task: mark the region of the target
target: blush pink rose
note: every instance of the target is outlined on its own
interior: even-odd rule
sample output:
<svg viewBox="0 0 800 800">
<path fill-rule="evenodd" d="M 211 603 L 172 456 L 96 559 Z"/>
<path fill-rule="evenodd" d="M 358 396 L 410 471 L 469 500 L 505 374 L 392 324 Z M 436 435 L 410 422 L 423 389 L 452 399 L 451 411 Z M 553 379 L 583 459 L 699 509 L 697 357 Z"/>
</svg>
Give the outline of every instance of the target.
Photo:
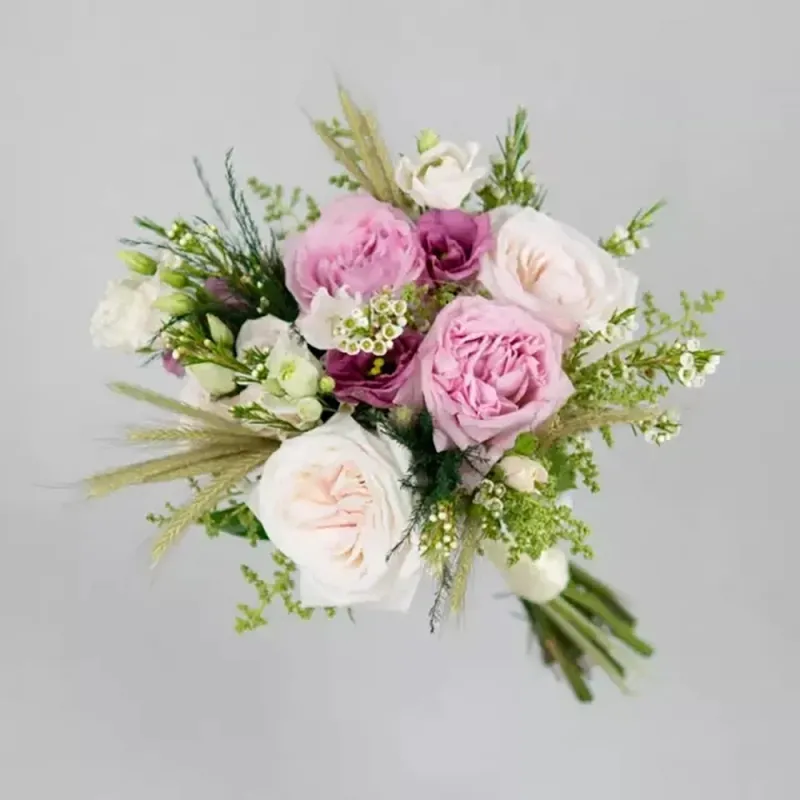
<svg viewBox="0 0 800 800">
<path fill-rule="evenodd" d="M 573 386 L 561 367 L 564 340 L 538 319 L 519 307 L 475 296 L 463 296 L 454 300 L 439 313 L 417 353 L 415 376 L 396 398 L 396 403 L 426 408 L 433 418 L 435 447 L 439 450 L 454 448 L 465 449 L 475 445 L 483 445 L 486 458 L 492 463 L 514 444 L 517 435 L 524 431 L 533 431 L 560 408 L 573 391 Z"/>
<path fill-rule="evenodd" d="M 318 220 L 306 231 L 293 237 L 287 244 L 286 263 L 286 283 L 303 311 L 308 311 L 312 300 L 319 290 L 324 289 L 333 296 L 338 289 L 344 289 L 351 295 L 359 294 L 366 298 L 385 287 L 398 288 L 409 283 L 418 282 L 425 270 L 425 256 L 412 222 L 400 211 L 367 195 L 354 195 L 337 200 L 325 209 Z"/>
</svg>

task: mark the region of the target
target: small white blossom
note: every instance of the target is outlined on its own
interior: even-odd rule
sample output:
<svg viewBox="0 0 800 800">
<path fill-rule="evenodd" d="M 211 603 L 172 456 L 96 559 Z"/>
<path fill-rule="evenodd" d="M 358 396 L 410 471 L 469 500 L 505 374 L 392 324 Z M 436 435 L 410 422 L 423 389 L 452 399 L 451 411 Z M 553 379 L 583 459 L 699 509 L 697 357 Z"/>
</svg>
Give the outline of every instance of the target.
<svg viewBox="0 0 800 800">
<path fill-rule="evenodd" d="M 626 227 L 620 225 L 615 228 L 613 234 L 616 239 L 623 241 L 628 238 L 628 231 Z"/>
<path fill-rule="evenodd" d="M 637 248 L 635 243 L 631 240 L 627 240 L 624 244 L 623 248 L 626 255 L 630 256 L 636 253 Z"/>
<path fill-rule="evenodd" d="M 686 341 L 686 349 L 690 352 L 695 352 L 699 349 L 700 345 L 699 341 L 695 337 Z"/>
<path fill-rule="evenodd" d="M 693 367 L 682 367 L 678 372 L 678 377 L 681 383 L 686 386 L 691 385 L 697 374 L 696 369 Z"/>
<path fill-rule="evenodd" d="M 680 364 L 684 367 L 693 367 L 695 364 L 695 360 L 693 354 L 690 352 L 684 352 L 680 357 Z"/>
<path fill-rule="evenodd" d="M 705 384 L 706 378 L 702 375 L 698 375 L 693 378 L 691 386 L 694 388 L 702 388 Z"/>
</svg>

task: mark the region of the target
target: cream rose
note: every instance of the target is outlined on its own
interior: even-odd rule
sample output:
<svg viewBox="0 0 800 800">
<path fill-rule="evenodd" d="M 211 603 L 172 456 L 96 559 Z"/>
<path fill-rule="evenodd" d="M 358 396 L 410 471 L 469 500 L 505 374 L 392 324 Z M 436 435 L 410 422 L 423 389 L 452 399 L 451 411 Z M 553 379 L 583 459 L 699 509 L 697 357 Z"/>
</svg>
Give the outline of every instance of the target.
<svg viewBox="0 0 800 800">
<path fill-rule="evenodd" d="M 108 284 L 105 295 L 97 307 L 91 319 L 90 331 L 95 347 L 112 348 L 131 353 L 147 348 L 157 336 L 166 318 L 166 314 L 153 306 L 163 291 L 158 277 L 146 277 L 134 276 L 125 279 L 112 281 Z"/>
<path fill-rule="evenodd" d="M 251 505 L 277 549 L 296 562 L 300 575 L 300 599 L 305 606 L 346 606 L 369 603 L 396 610 L 407 610 L 420 579 L 421 562 L 416 542 L 411 537 L 387 558 L 394 547 L 403 542 L 411 517 L 414 497 L 400 484 L 409 464 L 410 456 L 400 445 L 366 431 L 349 416 L 339 414 L 320 427 L 286 441 L 266 463 Z"/>
<path fill-rule="evenodd" d="M 396 169 L 395 178 L 400 188 L 421 206 L 436 209 L 456 209 L 471 192 L 475 184 L 485 176 L 487 169 L 473 165 L 480 147 L 474 143 L 469 143 L 463 148 L 449 142 L 439 142 L 420 154 L 416 163 L 406 156 L 401 157 Z"/>
<path fill-rule="evenodd" d="M 613 257 L 578 231 L 533 209 L 507 206 L 490 213 L 496 245 L 482 259 L 479 280 L 494 297 L 516 304 L 528 310 L 563 334 L 569 335 L 579 328 L 594 332 L 604 329 L 612 315 L 635 305 L 638 279 L 634 274 L 619 266 Z"/>
</svg>

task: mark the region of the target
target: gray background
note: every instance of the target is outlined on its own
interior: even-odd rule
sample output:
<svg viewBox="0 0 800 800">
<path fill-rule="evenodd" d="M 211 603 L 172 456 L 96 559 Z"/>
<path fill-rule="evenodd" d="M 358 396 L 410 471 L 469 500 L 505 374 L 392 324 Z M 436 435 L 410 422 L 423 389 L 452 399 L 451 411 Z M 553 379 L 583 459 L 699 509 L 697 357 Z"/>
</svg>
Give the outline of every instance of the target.
<svg viewBox="0 0 800 800">
<path fill-rule="evenodd" d="M 795 798 L 798 681 L 796 478 L 798 237 L 798 52 L 790 2 L 583 0 L 460 2 L 177 2 L 173 0 L 5 2 L 0 33 L 0 251 L 2 267 L 2 552 L 0 556 L 0 796 L 17 799 L 332 798 L 605 798 L 617 800 Z M 142 516 L 172 495 L 159 489 L 130 493 L 96 505 L 82 502 L 74 482 L 87 472 L 125 457 L 112 439 L 141 409 L 104 391 L 106 379 L 134 379 L 160 389 L 177 388 L 158 368 L 137 372 L 135 361 L 91 349 L 87 321 L 108 279 L 119 274 L 115 237 L 130 234 L 134 212 L 161 218 L 206 211 L 189 159 L 196 153 L 217 177 L 224 150 L 235 144 L 240 174 L 305 186 L 326 199 L 331 165 L 301 112 L 334 112 L 333 71 L 379 111 L 394 149 L 410 149 L 416 129 L 432 125 L 448 138 L 491 143 L 518 102 L 531 107 L 534 155 L 554 213 L 594 236 L 606 233 L 642 205 L 664 195 L 672 202 L 653 235 L 654 249 L 635 261 L 645 285 L 668 303 L 679 289 L 726 287 L 730 298 L 711 325 L 714 341 L 730 349 L 720 371 L 702 392 L 685 392 L 686 432 L 662 451 L 628 440 L 602 458 L 604 493 L 577 500 L 595 529 L 596 567 L 632 597 L 659 652 L 629 699 L 598 679 L 596 704 L 581 708 L 526 649 L 526 635 L 494 573 L 479 571 L 465 622 L 431 638 L 426 629 L 427 592 L 420 593 L 409 616 L 360 614 L 355 627 L 344 619 L 303 624 L 275 612 L 270 629 L 240 639 L 231 631 L 235 602 L 252 599 L 237 566 L 267 559 L 237 542 L 190 537 L 156 575 L 145 569 L 149 527 Z"/>
</svg>

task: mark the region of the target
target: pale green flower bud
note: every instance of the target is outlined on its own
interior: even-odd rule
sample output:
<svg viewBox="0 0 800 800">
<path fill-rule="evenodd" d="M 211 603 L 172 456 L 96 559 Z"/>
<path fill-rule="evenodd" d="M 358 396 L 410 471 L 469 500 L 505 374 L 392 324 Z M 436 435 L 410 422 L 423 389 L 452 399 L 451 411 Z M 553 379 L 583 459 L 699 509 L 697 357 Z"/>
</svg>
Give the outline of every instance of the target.
<svg viewBox="0 0 800 800">
<path fill-rule="evenodd" d="M 440 139 L 439 135 L 434 131 L 430 129 L 423 129 L 417 137 L 417 149 L 420 154 L 435 147 L 439 143 Z"/>
<path fill-rule="evenodd" d="M 170 315 L 177 316 L 188 314 L 193 310 L 194 306 L 193 300 L 185 294 L 177 293 L 174 293 L 160 297 L 153 302 L 154 307 Z"/>
<path fill-rule="evenodd" d="M 300 398 L 314 396 L 317 391 L 319 380 L 318 370 L 313 364 L 301 357 L 288 356 L 281 361 L 278 368 L 273 375 L 287 395 L 293 398 Z"/>
<path fill-rule="evenodd" d="M 119 251 L 118 256 L 132 272 L 146 276 L 150 276 L 154 275 L 157 269 L 157 262 L 152 258 L 144 254 L 137 251 Z"/>
<path fill-rule="evenodd" d="M 234 340 L 232 332 L 219 318 L 212 314 L 208 314 L 206 317 L 211 337 L 213 341 L 225 347 L 232 347 Z"/>
<path fill-rule="evenodd" d="M 272 395 L 277 397 L 281 397 L 285 394 L 279 381 L 274 378 L 267 378 L 262 384 L 267 392 Z"/>
<path fill-rule="evenodd" d="M 185 368 L 210 395 L 217 396 L 229 394 L 236 390 L 235 374 L 232 370 L 210 363 L 197 363 Z"/>
<path fill-rule="evenodd" d="M 335 385 L 335 380 L 331 377 L 326 375 L 321 378 L 319 382 L 319 391 L 324 394 L 328 394 L 334 391 Z"/>
<path fill-rule="evenodd" d="M 174 288 L 179 289 L 184 288 L 188 282 L 186 276 L 172 269 L 166 268 L 162 268 L 159 273 L 159 277 L 162 283 L 164 283 Z"/>
<path fill-rule="evenodd" d="M 316 397 L 305 397 L 298 401 L 296 407 L 298 415 L 302 421 L 309 423 L 314 422 L 320 419 L 323 409 L 322 405 Z"/>
</svg>

